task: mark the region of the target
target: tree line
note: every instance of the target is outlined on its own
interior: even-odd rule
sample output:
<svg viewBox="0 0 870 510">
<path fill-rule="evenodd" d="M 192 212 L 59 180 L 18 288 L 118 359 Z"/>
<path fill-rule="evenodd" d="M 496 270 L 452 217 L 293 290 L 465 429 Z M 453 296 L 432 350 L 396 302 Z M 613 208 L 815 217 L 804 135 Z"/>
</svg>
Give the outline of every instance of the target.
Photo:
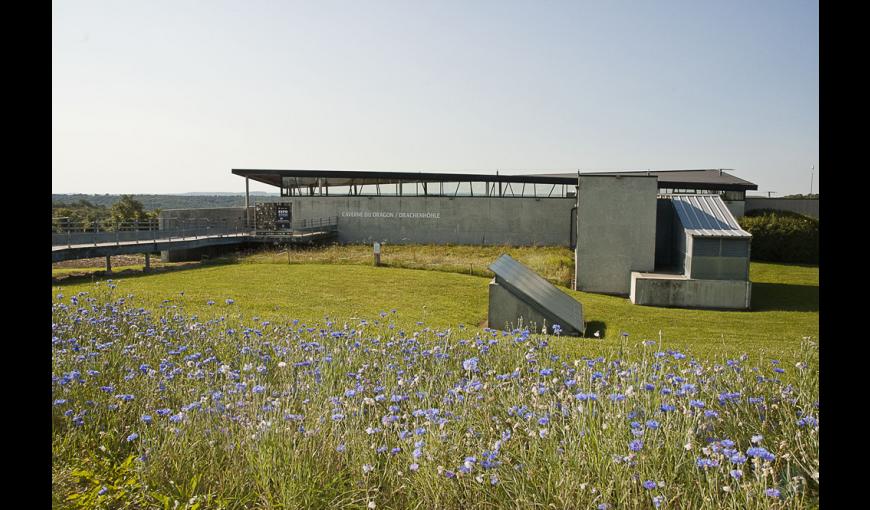
<svg viewBox="0 0 870 510">
<path fill-rule="evenodd" d="M 67 227 L 88 229 L 93 228 L 99 228 L 103 230 L 113 230 L 118 228 L 133 229 L 137 223 L 141 223 L 141 228 L 146 228 L 149 223 L 156 223 L 160 210 L 156 209 L 149 211 L 145 210 L 143 204 L 131 195 L 121 195 L 120 199 L 110 206 L 96 205 L 87 200 L 83 199 L 70 203 L 52 203 L 52 222 L 55 229 L 62 230 Z"/>
</svg>

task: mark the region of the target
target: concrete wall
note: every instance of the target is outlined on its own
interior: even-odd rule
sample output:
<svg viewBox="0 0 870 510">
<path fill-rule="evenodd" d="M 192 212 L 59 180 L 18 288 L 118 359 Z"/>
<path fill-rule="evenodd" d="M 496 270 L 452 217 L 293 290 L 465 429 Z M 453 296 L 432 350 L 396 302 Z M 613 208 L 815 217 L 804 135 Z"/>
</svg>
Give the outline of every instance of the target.
<svg viewBox="0 0 870 510">
<path fill-rule="evenodd" d="M 762 209 L 768 209 L 788 211 L 794 212 L 818 219 L 819 219 L 819 199 L 795 199 L 752 197 L 752 198 L 747 197 L 745 203 L 745 212 Z"/>
<path fill-rule="evenodd" d="M 630 299 L 632 303 L 640 305 L 669 307 L 715 309 L 724 309 L 745 310 L 750 308 L 751 298 L 751 283 L 747 281 L 727 280 L 709 280 L 689 279 L 684 276 L 673 276 L 642 274 L 634 271 L 631 275 L 631 286 Z"/>
<path fill-rule="evenodd" d="M 185 209 L 166 209 L 161 211 L 158 218 L 160 229 L 171 229 L 186 226 L 211 224 L 217 227 L 236 227 L 253 224 L 255 213 L 255 207 L 251 206 L 246 213 L 245 207 L 207 208 Z M 161 260 L 165 262 L 193 261 L 200 260 L 204 256 L 216 256 L 238 247 L 212 247 L 172 250 L 161 250 Z"/>
<path fill-rule="evenodd" d="M 292 202 L 293 221 L 338 216 L 339 243 L 371 242 L 376 241 L 394 244 L 416 244 L 525 245 L 568 246 L 570 242 L 570 212 L 575 202 L 573 198 L 554 198 L 442 197 L 329 197 L 286 197 L 281 200 Z"/>
<path fill-rule="evenodd" d="M 744 215 L 745 207 L 745 201 L 741 200 L 729 201 L 723 200 L 726 206 L 735 218 L 740 218 Z"/>
<path fill-rule="evenodd" d="M 578 229 L 576 254 L 575 258 L 577 289 L 592 292 L 626 295 L 630 293 L 631 271 L 653 271 L 655 266 L 656 216 L 658 184 L 655 176 L 581 176 L 578 197 Z"/>
</svg>

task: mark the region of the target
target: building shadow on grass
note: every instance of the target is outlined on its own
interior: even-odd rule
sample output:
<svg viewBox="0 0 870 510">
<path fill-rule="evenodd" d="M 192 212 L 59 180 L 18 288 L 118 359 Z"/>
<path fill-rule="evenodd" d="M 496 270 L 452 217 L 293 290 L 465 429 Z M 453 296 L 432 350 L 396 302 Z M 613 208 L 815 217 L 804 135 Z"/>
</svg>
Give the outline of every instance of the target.
<svg viewBox="0 0 870 510">
<path fill-rule="evenodd" d="M 757 283 L 753 282 L 752 286 L 751 311 L 788 311 L 819 312 L 819 286 L 770 283 Z"/>
<path fill-rule="evenodd" d="M 585 338 L 604 338 L 606 335 L 606 324 L 601 321 L 588 321 L 586 323 Z M 595 332 L 599 332 L 599 336 L 595 337 Z"/>
<path fill-rule="evenodd" d="M 189 270 L 212 266 L 231 265 L 235 263 L 233 260 L 222 260 L 200 261 L 194 261 L 187 263 L 171 266 L 161 266 L 153 267 L 147 272 L 142 269 L 127 269 L 115 271 L 111 273 L 107 273 L 103 270 L 78 273 L 72 273 L 56 276 L 52 276 L 52 285 L 65 285 L 101 281 L 111 279 L 116 280 L 142 277 L 165 273 Z"/>
</svg>

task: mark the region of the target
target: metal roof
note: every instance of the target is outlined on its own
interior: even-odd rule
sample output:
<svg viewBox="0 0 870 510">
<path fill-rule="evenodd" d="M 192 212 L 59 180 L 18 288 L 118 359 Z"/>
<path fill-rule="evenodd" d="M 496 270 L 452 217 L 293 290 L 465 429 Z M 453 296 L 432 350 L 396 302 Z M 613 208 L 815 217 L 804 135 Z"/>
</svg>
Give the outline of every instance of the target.
<svg viewBox="0 0 870 510">
<path fill-rule="evenodd" d="M 581 173 L 581 175 L 624 176 L 634 176 L 651 175 L 657 177 L 659 188 L 684 189 L 698 189 L 722 191 L 737 191 L 758 190 L 758 185 L 728 173 L 723 169 L 690 169 L 688 170 L 657 170 L 635 171 L 607 172 Z M 576 179 L 576 173 L 559 173 L 557 174 L 541 174 L 543 175 Z"/>
<path fill-rule="evenodd" d="M 407 172 L 326 170 L 278 170 L 232 169 L 232 173 L 274 186 L 285 186 L 283 178 L 289 179 L 293 186 L 336 186 L 388 184 L 422 182 L 490 182 L 556 184 L 577 184 L 576 174 L 571 178 L 547 176 L 475 174 L 459 173 Z"/>
<path fill-rule="evenodd" d="M 566 331 L 573 330 L 582 334 L 586 331 L 583 320 L 582 305 L 540 276 L 504 253 L 488 267 L 495 273 L 497 282 L 524 301 L 531 305 L 552 321 L 563 327 Z"/>
<path fill-rule="evenodd" d="M 282 178 L 288 178 L 294 186 L 342 186 L 355 185 L 392 184 L 402 182 L 491 182 L 557 184 L 575 185 L 577 181 L 577 173 L 506 175 L 432 172 L 408 172 L 321 170 L 232 169 L 232 173 L 278 187 L 285 185 Z M 701 169 L 699 170 L 671 170 L 581 173 L 581 175 L 622 176 L 657 176 L 659 188 L 678 188 L 729 191 L 758 190 L 758 185 L 729 174 L 720 169 Z"/>
<path fill-rule="evenodd" d="M 718 195 L 667 194 L 660 197 L 669 199 L 681 224 L 690 235 L 701 237 L 737 237 L 748 238 L 752 235 L 742 229 L 733 215 Z"/>
</svg>

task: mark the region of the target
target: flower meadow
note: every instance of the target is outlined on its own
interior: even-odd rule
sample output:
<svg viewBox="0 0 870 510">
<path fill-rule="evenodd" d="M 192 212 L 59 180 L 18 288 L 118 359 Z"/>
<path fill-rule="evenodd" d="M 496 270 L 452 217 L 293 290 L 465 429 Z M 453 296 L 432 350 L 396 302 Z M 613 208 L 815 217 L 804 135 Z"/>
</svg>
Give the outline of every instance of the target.
<svg viewBox="0 0 870 510">
<path fill-rule="evenodd" d="M 439 329 L 401 319 L 401 309 L 386 309 L 376 317 L 278 321 L 245 315 L 242 303 L 220 295 L 207 302 L 208 316 L 196 316 L 169 298 L 148 310 L 110 281 L 71 296 L 55 295 L 52 304 L 52 403 L 53 497 L 57 508 L 594 508 L 811 508 L 818 505 L 819 482 L 818 353 L 816 343 L 803 339 L 799 363 L 791 366 L 755 355 L 717 360 L 696 359 L 654 340 L 626 337 L 619 356 L 564 358 L 550 348 L 558 335 L 462 327 Z"/>
</svg>

